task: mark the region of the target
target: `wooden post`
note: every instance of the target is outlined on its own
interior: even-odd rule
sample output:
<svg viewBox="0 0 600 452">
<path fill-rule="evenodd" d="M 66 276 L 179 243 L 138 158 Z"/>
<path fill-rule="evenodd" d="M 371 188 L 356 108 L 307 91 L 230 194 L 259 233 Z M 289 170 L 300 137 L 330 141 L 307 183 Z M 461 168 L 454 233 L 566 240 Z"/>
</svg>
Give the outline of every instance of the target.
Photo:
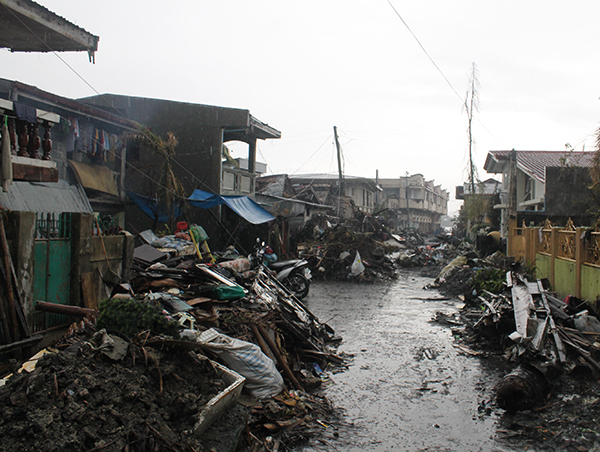
<svg viewBox="0 0 600 452">
<path fill-rule="evenodd" d="M 36 300 L 36 309 L 40 311 L 74 316 L 81 317 L 85 317 L 89 315 L 94 315 L 98 312 L 94 309 L 90 309 L 76 306 L 64 305 Z"/>
<path fill-rule="evenodd" d="M 516 234 L 517 224 L 517 220 L 516 216 L 510 216 L 508 221 L 508 225 L 507 248 L 507 255 L 514 257 L 515 253 L 513 247 L 514 249 L 514 237 Z"/>
<path fill-rule="evenodd" d="M 2 249 L 2 256 L 4 265 L 6 288 L 5 288 L 7 297 L 9 314 L 10 328 L 13 340 L 15 341 L 19 340 L 17 314 L 13 289 L 12 280 L 12 265 L 5 232 L 3 215 L 0 213 L 0 245 Z"/>
<path fill-rule="evenodd" d="M 334 137 L 337 151 L 338 173 L 339 193 L 337 194 L 341 197 L 345 196 L 345 191 L 344 180 L 341 161 L 341 149 L 339 143 L 337 131 L 337 127 L 334 125 Z"/>
<path fill-rule="evenodd" d="M 540 228 L 529 228 L 529 235 L 527 238 L 529 245 L 529 260 L 528 264 L 533 267 L 535 267 L 535 264 L 539 240 Z"/>
<path fill-rule="evenodd" d="M 575 253 L 575 282 L 576 286 L 575 291 L 575 296 L 581 299 L 582 287 L 582 268 L 584 256 L 584 243 L 582 239 L 583 228 L 579 227 L 580 228 L 576 228 L 575 237 L 575 242 L 576 246 Z"/>
<path fill-rule="evenodd" d="M 264 339 L 260 333 L 256 325 L 251 322 L 249 325 L 258 344 L 264 353 L 272 360 L 276 363 L 278 361 L 274 354 L 266 343 Z"/>
<path fill-rule="evenodd" d="M 558 229 L 552 226 L 551 233 L 551 263 L 550 280 L 552 287 L 555 287 L 556 278 L 555 276 L 556 260 L 558 257 Z"/>
</svg>

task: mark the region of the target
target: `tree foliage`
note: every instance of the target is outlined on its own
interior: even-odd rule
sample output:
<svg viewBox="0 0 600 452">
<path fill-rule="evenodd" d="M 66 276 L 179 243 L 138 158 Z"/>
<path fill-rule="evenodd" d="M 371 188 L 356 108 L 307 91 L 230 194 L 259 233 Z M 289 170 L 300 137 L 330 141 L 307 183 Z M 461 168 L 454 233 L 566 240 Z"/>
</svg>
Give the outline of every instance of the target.
<svg viewBox="0 0 600 452">
<path fill-rule="evenodd" d="M 168 213 L 169 218 L 168 223 L 168 227 L 172 231 L 175 227 L 177 207 L 187 196 L 185 190 L 181 181 L 175 173 L 173 166 L 173 161 L 175 154 L 175 149 L 178 144 L 178 141 L 172 132 L 168 132 L 166 141 L 146 127 L 137 124 L 138 131 L 128 137 L 128 141 L 154 153 L 161 161 L 158 184 L 156 191 L 156 197 L 159 205 L 164 205 Z"/>
</svg>

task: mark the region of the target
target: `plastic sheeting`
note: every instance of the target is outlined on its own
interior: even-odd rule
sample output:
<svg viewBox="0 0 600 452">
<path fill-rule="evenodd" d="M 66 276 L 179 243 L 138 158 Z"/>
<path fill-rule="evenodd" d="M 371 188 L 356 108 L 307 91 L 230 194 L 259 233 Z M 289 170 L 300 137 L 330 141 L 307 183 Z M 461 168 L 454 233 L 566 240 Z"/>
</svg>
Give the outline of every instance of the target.
<svg viewBox="0 0 600 452">
<path fill-rule="evenodd" d="M 202 190 L 196 189 L 188 199 L 189 203 L 194 206 L 206 209 L 225 204 L 240 216 L 252 224 L 262 224 L 273 220 L 276 218 L 267 211 L 252 199 L 246 196 L 223 196 L 209 193 Z"/>
<path fill-rule="evenodd" d="M 126 191 L 127 194 L 134 203 L 146 214 L 151 218 L 164 223 L 169 222 L 169 214 L 164 206 L 159 205 L 156 200 L 156 199 L 148 197 L 128 191 Z M 178 205 L 175 210 L 175 217 L 178 218 L 181 214 L 181 210 Z"/>
</svg>

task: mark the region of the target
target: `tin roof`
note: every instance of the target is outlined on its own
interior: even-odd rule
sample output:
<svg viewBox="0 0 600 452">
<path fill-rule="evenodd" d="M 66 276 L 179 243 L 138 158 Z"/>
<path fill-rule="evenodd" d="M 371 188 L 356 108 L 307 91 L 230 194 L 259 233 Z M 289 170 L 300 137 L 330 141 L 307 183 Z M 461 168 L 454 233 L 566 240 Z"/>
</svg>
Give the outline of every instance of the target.
<svg viewBox="0 0 600 452">
<path fill-rule="evenodd" d="M 8 192 L 0 192 L 0 207 L 13 211 L 22 211 L 42 213 L 53 213 L 57 214 L 68 212 L 93 213 L 88 199 L 83 189 L 80 185 L 71 185 L 62 179 L 58 182 L 54 183 L 46 183 L 15 181 L 9 187 Z"/>
<path fill-rule="evenodd" d="M 591 167 L 594 152 L 542 151 L 515 151 L 517 160 L 517 167 L 527 174 L 531 177 L 545 184 L 546 167 L 561 167 L 566 165 L 580 167 Z M 483 168 L 490 173 L 500 173 L 505 171 L 507 166 L 511 151 L 489 151 Z"/>
<path fill-rule="evenodd" d="M 0 48 L 10 48 L 13 52 L 19 51 L 34 52 L 69 51 L 87 51 L 91 61 L 98 47 L 99 38 L 31 0 L 0 0 L 0 29 L 4 31 L 0 35 Z"/>
</svg>

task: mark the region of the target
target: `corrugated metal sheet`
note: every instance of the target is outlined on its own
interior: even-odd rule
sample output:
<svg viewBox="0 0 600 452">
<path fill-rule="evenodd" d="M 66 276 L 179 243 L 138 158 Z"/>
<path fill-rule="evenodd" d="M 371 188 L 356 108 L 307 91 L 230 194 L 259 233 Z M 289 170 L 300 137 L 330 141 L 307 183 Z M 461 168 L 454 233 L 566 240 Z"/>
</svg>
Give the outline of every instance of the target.
<svg viewBox="0 0 600 452">
<path fill-rule="evenodd" d="M 555 151 L 516 151 L 517 161 L 517 166 L 525 173 L 545 184 L 545 167 L 560 167 L 566 164 L 579 167 L 587 167 L 591 166 L 593 156 L 593 152 L 577 152 Z M 504 171 L 505 162 L 507 162 L 511 151 L 489 151 L 484 168 L 486 171 L 495 173 Z"/>
<path fill-rule="evenodd" d="M 0 207 L 13 211 L 24 211 L 42 213 L 57 213 L 70 212 L 93 213 L 90 203 L 83 189 L 80 185 L 71 185 L 63 179 L 56 183 L 40 183 L 34 182 L 14 181 L 7 192 L 0 192 Z"/>
</svg>

